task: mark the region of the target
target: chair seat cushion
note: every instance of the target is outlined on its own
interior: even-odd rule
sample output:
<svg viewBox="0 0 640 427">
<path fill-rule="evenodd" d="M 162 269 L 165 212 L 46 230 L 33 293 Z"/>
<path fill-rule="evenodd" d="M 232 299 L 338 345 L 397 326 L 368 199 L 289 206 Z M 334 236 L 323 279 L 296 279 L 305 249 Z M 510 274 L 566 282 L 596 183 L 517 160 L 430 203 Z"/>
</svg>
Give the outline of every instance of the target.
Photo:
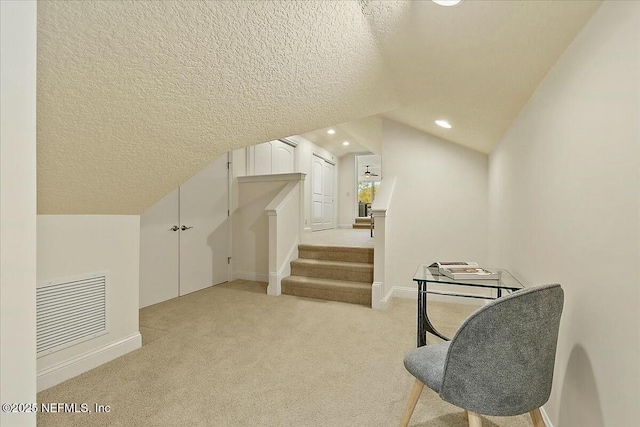
<svg viewBox="0 0 640 427">
<path fill-rule="evenodd" d="M 411 374 L 434 391 L 439 392 L 443 380 L 443 376 L 445 361 L 450 344 L 449 342 L 438 344 L 434 344 L 420 347 L 407 353 L 404 359 L 404 365 Z"/>
</svg>

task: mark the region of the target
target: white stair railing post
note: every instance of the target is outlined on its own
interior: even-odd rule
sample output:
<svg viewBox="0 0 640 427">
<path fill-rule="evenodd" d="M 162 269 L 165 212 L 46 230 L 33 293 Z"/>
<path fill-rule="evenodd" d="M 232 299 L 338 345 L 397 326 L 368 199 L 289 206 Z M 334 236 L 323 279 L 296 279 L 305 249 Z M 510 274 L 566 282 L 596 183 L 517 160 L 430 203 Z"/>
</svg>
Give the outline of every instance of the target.
<svg viewBox="0 0 640 427">
<path fill-rule="evenodd" d="M 267 290 L 268 295 L 280 296 L 281 292 L 280 284 L 277 279 L 277 272 L 278 268 L 277 264 L 278 242 L 278 221 L 277 212 L 274 208 L 273 210 L 267 210 L 269 225 L 269 280 Z"/>
<path fill-rule="evenodd" d="M 392 296 L 390 290 L 391 286 L 385 282 L 385 274 L 386 258 L 385 245 L 387 226 L 386 220 L 390 206 L 393 193 L 396 181 L 396 177 L 387 177 L 381 181 L 380 188 L 371 209 L 372 213 L 372 219 L 375 223 L 374 240 L 374 277 L 372 285 L 372 309 L 383 309 L 387 307 L 389 300 Z"/>
</svg>

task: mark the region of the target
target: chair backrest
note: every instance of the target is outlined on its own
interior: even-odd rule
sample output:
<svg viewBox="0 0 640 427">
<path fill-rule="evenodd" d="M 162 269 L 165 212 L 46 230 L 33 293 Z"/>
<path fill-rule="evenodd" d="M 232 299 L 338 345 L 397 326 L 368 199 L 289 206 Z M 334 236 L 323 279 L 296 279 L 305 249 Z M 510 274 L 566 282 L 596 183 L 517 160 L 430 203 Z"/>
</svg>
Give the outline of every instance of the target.
<svg viewBox="0 0 640 427">
<path fill-rule="evenodd" d="M 524 289 L 493 301 L 475 312 L 460 327 L 451 342 L 446 359 L 440 394 L 442 399 L 462 408 L 485 415 L 508 416 L 526 413 L 542 406 L 549 398 L 552 382 L 560 319 L 565 295 L 559 284 Z"/>
</svg>

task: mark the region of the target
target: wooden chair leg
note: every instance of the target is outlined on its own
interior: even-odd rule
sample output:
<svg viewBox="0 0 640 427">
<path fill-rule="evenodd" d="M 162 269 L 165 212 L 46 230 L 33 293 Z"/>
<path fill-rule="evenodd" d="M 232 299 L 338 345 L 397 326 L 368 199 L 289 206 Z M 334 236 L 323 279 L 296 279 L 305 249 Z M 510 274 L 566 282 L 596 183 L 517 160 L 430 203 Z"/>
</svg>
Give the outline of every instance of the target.
<svg viewBox="0 0 640 427">
<path fill-rule="evenodd" d="M 423 383 L 416 379 L 412 389 L 403 415 L 400 424 L 401 427 L 406 427 L 408 424 L 415 408 L 417 402 L 423 389 L 424 385 Z"/>
<path fill-rule="evenodd" d="M 540 411 L 539 408 L 530 412 L 530 415 L 532 419 L 534 426 L 535 427 L 546 427 L 546 425 L 543 419 Z"/>
<path fill-rule="evenodd" d="M 469 427 L 482 427 L 482 421 L 480 415 L 476 413 L 470 411 L 466 411 L 468 412 Z"/>
</svg>

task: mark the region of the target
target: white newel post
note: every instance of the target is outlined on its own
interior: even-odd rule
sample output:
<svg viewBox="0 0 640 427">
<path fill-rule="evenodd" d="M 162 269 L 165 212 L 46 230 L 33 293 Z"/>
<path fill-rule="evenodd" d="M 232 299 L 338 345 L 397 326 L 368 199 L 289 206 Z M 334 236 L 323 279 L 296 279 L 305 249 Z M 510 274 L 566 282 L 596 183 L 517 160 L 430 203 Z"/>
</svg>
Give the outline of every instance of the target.
<svg viewBox="0 0 640 427">
<path fill-rule="evenodd" d="M 372 207 L 372 213 L 374 224 L 374 277 L 372 287 L 372 309 L 385 309 L 392 295 L 392 286 L 385 282 L 385 277 L 386 255 L 385 251 L 387 222 L 386 221 L 392 198 L 396 182 L 396 176 L 383 178 L 378 193 Z"/>
<path fill-rule="evenodd" d="M 299 237 L 301 237 L 305 231 L 304 229 L 305 225 L 304 221 L 305 221 L 304 213 L 305 207 L 305 195 L 304 191 L 305 187 L 304 183 L 306 174 L 301 174 L 301 178 L 299 184 Z"/>
<path fill-rule="evenodd" d="M 278 230 L 277 211 L 275 210 L 268 210 L 267 212 L 269 219 L 269 281 L 267 291 L 268 295 L 279 296 L 281 293 L 281 289 L 277 273 L 278 269 L 277 260 Z"/>
<path fill-rule="evenodd" d="M 384 300 L 387 293 L 384 286 L 385 262 L 385 238 L 386 216 L 387 212 L 385 208 L 384 210 L 372 210 L 372 214 L 375 228 L 374 249 L 374 275 L 372 287 L 372 309 L 385 309 L 388 303 Z"/>
</svg>

